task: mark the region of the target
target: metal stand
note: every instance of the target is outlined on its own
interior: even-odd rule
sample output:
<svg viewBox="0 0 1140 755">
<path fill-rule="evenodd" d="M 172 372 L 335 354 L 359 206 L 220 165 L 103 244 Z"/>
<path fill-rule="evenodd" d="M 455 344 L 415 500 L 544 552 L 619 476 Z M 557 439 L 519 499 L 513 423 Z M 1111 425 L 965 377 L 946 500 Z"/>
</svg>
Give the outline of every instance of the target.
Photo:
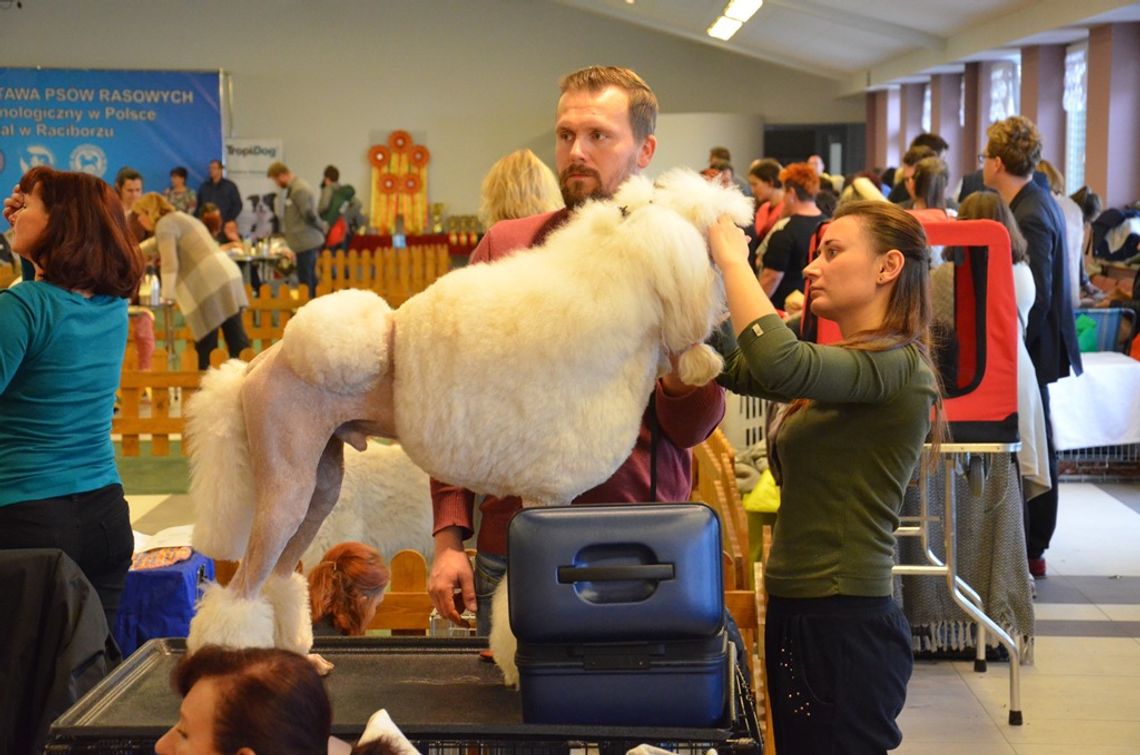
<svg viewBox="0 0 1140 755">
<path fill-rule="evenodd" d="M 1010 672 L 1010 700 L 1009 725 L 1020 726 L 1023 722 L 1020 700 L 1020 654 L 1016 642 L 984 612 L 983 602 L 979 594 L 957 574 L 957 531 L 955 469 L 959 462 L 973 455 L 986 454 L 1008 455 L 1020 449 L 1020 443 L 943 443 L 939 451 L 944 469 L 944 494 L 942 518 L 945 554 L 945 563 L 936 556 L 930 546 L 929 523 L 936 518 L 930 515 L 927 479 L 927 456 L 932 450 L 927 444 L 919 469 L 920 509 L 918 517 L 902 517 L 907 524 L 896 529 L 896 537 L 920 537 L 928 565 L 896 565 L 893 571 L 895 575 L 944 576 L 953 601 L 976 622 L 976 640 L 975 671 L 986 672 L 985 648 L 987 631 L 991 632 L 1008 651 Z"/>
</svg>

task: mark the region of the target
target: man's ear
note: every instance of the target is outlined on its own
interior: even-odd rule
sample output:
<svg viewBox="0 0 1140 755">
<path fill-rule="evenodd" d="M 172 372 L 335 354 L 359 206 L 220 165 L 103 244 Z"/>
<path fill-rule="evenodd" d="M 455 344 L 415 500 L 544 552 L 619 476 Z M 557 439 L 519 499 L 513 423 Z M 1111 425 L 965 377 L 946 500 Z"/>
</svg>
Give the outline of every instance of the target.
<svg viewBox="0 0 1140 755">
<path fill-rule="evenodd" d="M 902 252 L 896 249 L 891 249 L 880 257 L 880 270 L 878 278 L 878 283 L 887 283 L 894 280 L 900 275 L 905 263 L 905 257 Z"/>
<path fill-rule="evenodd" d="M 645 169 L 650 163 L 655 152 L 656 144 L 656 136 L 651 134 L 647 136 L 645 141 L 642 144 L 638 152 L 637 163 L 639 169 Z"/>
</svg>

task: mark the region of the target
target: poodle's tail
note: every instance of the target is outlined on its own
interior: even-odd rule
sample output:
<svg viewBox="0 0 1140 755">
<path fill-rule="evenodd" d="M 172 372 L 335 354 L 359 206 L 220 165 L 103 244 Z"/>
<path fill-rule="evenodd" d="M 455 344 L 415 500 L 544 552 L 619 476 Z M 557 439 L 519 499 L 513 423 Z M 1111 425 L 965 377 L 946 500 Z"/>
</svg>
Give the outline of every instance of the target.
<svg viewBox="0 0 1140 755">
<path fill-rule="evenodd" d="M 283 338 L 283 353 L 291 369 L 307 383 L 341 394 L 355 394 L 367 389 L 390 369 L 390 343 L 393 325 L 393 310 L 380 296 L 369 290 L 348 289 L 318 298 L 306 304 L 286 326 Z"/>
<path fill-rule="evenodd" d="M 251 531 L 255 499 L 255 491 L 241 400 L 241 389 L 248 364 L 235 359 L 207 372 L 197 393 L 187 401 L 186 435 L 191 445 L 189 491 L 195 507 L 194 549 L 214 559 L 239 560 L 244 554 Z"/>
</svg>

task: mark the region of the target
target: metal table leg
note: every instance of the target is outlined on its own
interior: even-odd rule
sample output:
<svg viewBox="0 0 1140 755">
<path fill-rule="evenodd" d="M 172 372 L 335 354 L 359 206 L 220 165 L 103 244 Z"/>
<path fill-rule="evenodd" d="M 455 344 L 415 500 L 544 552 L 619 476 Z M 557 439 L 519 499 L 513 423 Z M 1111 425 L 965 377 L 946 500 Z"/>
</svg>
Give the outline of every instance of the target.
<svg viewBox="0 0 1140 755">
<path fill-rule="evenodd" d="M 943 532 L 946 558 L 944 564 L 930 549 L 928 526 L 930 522 L 925 459 L 921 465 L 919 474 L 920 496 L 920 511 L 917 524 L 898 528 L 897 536 L 920 536 L 928 565 L 902 565 L 895 567 L 895 574 L 912 575 L 944 576 L 952 599 L 969 616 L 977 623 L 976 642 L 975 671 L 985 671 L 985 632 L 990 631 L 1007 650 L 1010 661 L 1010 702 L 1009 725 L 1022 725 L 1023 719 L 1020 701 L 1020 654 L 1016 642 L 984 612 L 984 606 L 979 594 L 957 575 L 957 535 L 955 469 L 961 455 L 971 453 L 964 443 L 954 447 L 944 446 L 942 450 L 944 471 Z M 984 451 L 974 451 L 1006 454 L 1016 449 L 1016 444 L 984 444 Z"/>
</svg>

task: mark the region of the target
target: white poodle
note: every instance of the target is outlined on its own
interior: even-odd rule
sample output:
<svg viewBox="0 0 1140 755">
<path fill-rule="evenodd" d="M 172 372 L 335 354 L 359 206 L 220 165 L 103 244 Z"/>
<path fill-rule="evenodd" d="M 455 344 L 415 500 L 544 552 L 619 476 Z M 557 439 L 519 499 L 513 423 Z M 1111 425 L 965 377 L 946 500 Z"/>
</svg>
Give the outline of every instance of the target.
<svg viewBox="0 0 1140 755">
<path fill-rule="evenodd" d="M 349 290 L 313 300 L 288 324 L 283 340 L 249 363 L 230 362 L 209 373 L 188 407 L 187 431 L 191 445 L 191 493 L 198 509 L 194 546 L 209 557 L 242 560 L 230 586 L 207 590 L 192 623 L 188 645 L 275 646 L 306 653 L 312 645 L 306 585 L 292 570 L 341 493 L 344 443 L 364 451 L 368 435 L 398 439 L 407 455 L 430 475 L 480 492 L 518 496 L 535 505 L 561 505 L 608 478 L 631 453 L 654 381 L 677 354 L 681 380 L 696 386 L 712 380 L 723 366 L 719 356 L 702 343 L 725 312 L 723 285 L 707 254 L 707 230 L 723 212 L 743 226 L 752 216 L 752 203 L 735 190 L 712 185 L 690 170 L 674 170 L 654 184 L 642 177 L 630 178 L 612 200 L 588 202 L 540 248 L 490 264 L 454 270 L 394 311 L 371 291 Z"/>
</svg>

